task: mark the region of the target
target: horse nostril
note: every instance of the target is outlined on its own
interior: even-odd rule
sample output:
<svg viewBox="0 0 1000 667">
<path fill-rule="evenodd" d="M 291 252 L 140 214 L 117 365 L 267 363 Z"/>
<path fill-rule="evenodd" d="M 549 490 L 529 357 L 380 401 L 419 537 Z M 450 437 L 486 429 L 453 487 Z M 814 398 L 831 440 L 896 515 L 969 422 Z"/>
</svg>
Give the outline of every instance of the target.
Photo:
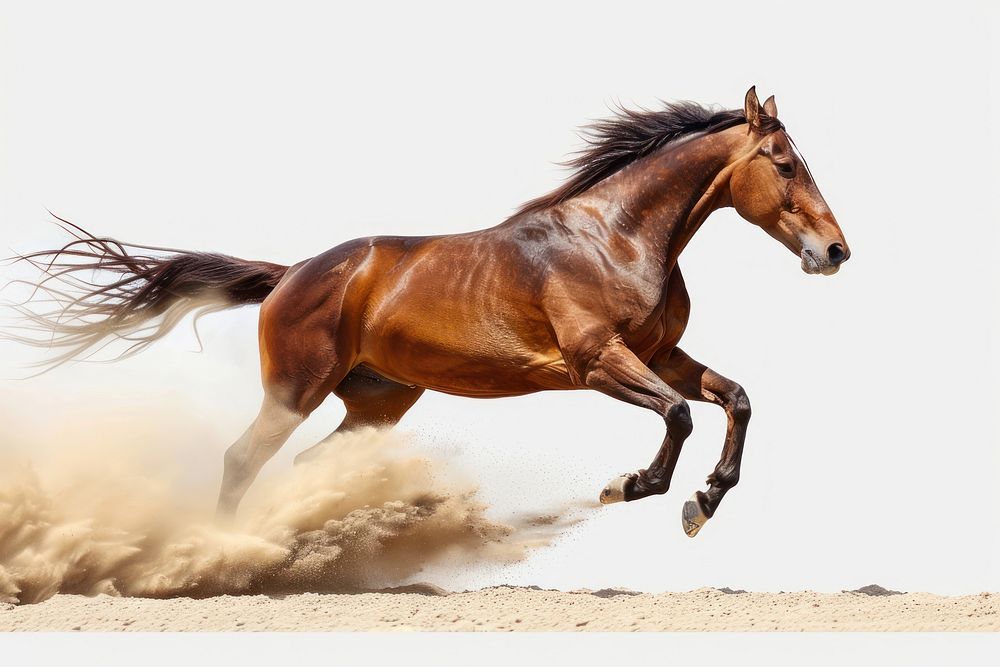
<svg viewBox="0 0 1000 667">
<path fill-rule="evenodd" d="M 828 248 L 828 258 L 832 265 L 837 266 L 847 259 L 847 254 L 842 244 L 838 243 L 833 243 Z"/>
</svg>

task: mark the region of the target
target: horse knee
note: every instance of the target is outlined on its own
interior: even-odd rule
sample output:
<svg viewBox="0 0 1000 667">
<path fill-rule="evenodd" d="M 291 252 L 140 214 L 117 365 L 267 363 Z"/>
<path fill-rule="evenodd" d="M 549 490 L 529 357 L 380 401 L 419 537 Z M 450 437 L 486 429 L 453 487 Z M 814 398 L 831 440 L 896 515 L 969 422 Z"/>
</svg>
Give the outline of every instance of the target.
<svg viewBox="0 0 1000 667">
<path fill-rule="evenodd" d="M 676 439 L 683 439 L 688 437 L 693 429 L 693 423 L 689 406 L 687 401 L 682 400 L 672 406 L 666 411 L 665 419 L 669 434 Z"/>
<path fill-rule="evenodd" d="M 737 384 L 733 390 L 727 396 L 727 402 L 730 414 L 735 421 L 745 423 L 750 419 L 752 411 L 749 399 L 743 387 Z"/>
</svg>

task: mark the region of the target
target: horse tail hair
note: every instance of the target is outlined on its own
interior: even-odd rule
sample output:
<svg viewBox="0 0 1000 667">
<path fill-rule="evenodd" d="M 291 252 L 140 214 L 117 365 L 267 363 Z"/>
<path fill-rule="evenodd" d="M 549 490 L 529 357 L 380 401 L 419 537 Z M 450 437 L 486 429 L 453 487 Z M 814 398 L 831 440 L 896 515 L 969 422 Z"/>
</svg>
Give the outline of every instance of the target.
<svg viewBox="0 0 1000 667">
<path fill-rule="evenodd" d="M 28 299 L 12 306 L 24 317 L 21 324 L 12 328 L 20 333 L 4 333 L 1 337 L 37 347 L 60 351 L 54 356 L 32 365 L 50 370 L 68 361 L 89 358 L 116 340 L 125 341 L 128 347 L 108 362 L 133 356 L 169 333 L 187 314 L 195 313 L 195 326 L 202 315 L 234 307 L 262 302 L 278 284 L 290 267 L 262 261 L 250 261 L 215 253 L 189 251 L 125 243 L 112 238 L 96 237 L 75 224 L 54 216 L 74 239 L 62 247 L 16 256 L 11 260 L 28 262 L 43 273 L 37 281 L 16 280 L 32 289 Z M 101 282 L 99 276 L 111 277 Z M 47 304 L 39 311 L 38 304 Z"/>
</svg>

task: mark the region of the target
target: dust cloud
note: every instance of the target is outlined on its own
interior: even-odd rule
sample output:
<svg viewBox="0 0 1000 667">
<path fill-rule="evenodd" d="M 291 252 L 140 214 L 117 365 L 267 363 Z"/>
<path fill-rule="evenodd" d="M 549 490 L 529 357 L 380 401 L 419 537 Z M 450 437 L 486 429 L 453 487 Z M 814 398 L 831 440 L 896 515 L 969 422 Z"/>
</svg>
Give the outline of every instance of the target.
<svg viewBox="0 0 1000 667">
<path fill-rule="evenodd" d="M 226 529 L 213 524 L 209 490 L 178 487 L 166 472 L 142 466 L 129 453 L 142 443 L 111 443 L 107 437 L 64 443 L 71 455 L 55 457 L 41 466 L 0 452 L 0 602 L 37 603 L 59 593 L 152 597 L 164 597 L 372 590 L 404 584 L 429 565 L 515 562 L 535 547 L 546 545 L 575 520 L 561 512 L 500 523 L 489 518 L 472 485 L 439 461 L 413 450 L 404 434 L 371 430 L 336 437 L 321 457 L 261 481 L 243 504 L 236 525 Z"/>
</svg>

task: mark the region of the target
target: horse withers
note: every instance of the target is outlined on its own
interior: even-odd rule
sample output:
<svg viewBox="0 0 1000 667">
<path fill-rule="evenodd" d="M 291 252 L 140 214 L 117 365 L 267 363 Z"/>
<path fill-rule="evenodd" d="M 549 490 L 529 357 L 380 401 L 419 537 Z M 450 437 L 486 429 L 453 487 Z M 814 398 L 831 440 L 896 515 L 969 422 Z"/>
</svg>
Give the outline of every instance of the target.
<svg viewBox="0 0 1000 667">
<path fill-rule="evenodd" d="M 546 390 L 590 389 L 657 413 L 665 422 L 665 437 L 649 467 L 614 478 L 599 495 L 604 504 L 666 493 L 683 443 L 693 428 L 687 401 L 707 401 L 723 407 L 729 419 L 720 462 L 682 510 L 682 527 L 692 537 L 713 516 L 726 492 L 737 484 L 751 405 L 742 387 L 689 356 L 678 346 L 689 317 L 689 298 L 676 260 L 710 213 L 729 206 L 794 252 L 806 273 L 831 275 L 850 257 L 850 250 L 807 165 L 779 119 L 773 96 L 761 105 L 752 87 L 741 110 L 712 110 L 690 102 L 666 104 L 662 110 L 621 110 L 615 117 L 589 126 L 589 146 L 570 162 L 576 173 L 555 191 L 530 202 L 497 226 L 463 234 L 421 237 L 374 236 L 350 241 L 292 266 L 243 260 L 223 255 L 139 246 L 96 237 L 63 220 L 76 238 L 64 247 L 24 256 L 48 273 L 36 286 L 60 303 L 53 312 L 24 309 L 30 325 L 47 337 L 16 336 L 28 343 L 65 349 L 53 362 L 70 360 L 116 337 L 129 341 L 128 355 L 164 336 L 186 313 L 260 302 L 259 339 L 264 398 L 257 417 L 227 452 L 217 513 L 230 518 L 259 470 L 297 428 L 332 392 L 345 402 L 346 416 L 335 432 L 395 425 L 427 389 L 468 397 L 504 397 Z M 95 268 L 114 278 L 101 283 L 82 278 Z M 295 459 L 308 460 L 315 447 Z"/>
</svg>

